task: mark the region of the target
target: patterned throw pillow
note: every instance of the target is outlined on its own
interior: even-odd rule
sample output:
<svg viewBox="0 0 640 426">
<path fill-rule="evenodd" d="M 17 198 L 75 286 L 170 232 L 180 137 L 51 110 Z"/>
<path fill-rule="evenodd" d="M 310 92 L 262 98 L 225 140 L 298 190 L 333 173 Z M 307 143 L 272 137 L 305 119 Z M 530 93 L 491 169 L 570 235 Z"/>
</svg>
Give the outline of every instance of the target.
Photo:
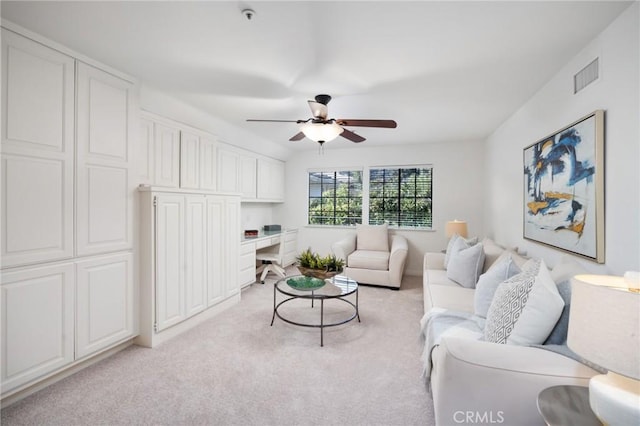
<svg viewBox="0 0 640 426">
<path fill-rule="evenodd" d="M 525 264 L 522 272 L 501 284 L 497 290 L 488 312 L 485 327 L 485 339 L 490 342 L 523 345 L 541 344 L 548 337 L 559 318 L 564 307 L 564 302 L 557 289 L 544 262 L 545 261 L 532 259 Z"/>
<path fill-rule="evenodd" d="M 526 265 L 522 272 L 503 282 L 497 289 L 492 302 L 487 313 L 487 317 L 485 325 L 485 340 L 496 343 L 505 344 L 526 304 L 530 292 L 533 286 L 540 265 L 540 261 L 534 261 L 530 264 Z"/>
</svg>

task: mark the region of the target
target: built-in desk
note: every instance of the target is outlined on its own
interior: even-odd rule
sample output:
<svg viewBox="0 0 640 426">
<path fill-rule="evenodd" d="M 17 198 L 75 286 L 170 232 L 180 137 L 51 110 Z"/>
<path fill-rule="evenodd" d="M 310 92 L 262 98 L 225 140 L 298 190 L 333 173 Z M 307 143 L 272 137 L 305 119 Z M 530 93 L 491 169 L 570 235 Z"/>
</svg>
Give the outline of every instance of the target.
<svg viewBox="0 0 640 426">
<path fill-rule="evenodd" d="M 242 287 L 246 286 L 256 282 L 256 251 L 278 245 L 283 234 L 285 238 L 284 267 L 288 266 L 294 263 L 297 255 L 297 229 L 286 229 L 281 231 L 276 231 L 260 232 L 257 237 L 241 237 L 240 257 L 239 266 L 239 280 Z"/>
</svg>

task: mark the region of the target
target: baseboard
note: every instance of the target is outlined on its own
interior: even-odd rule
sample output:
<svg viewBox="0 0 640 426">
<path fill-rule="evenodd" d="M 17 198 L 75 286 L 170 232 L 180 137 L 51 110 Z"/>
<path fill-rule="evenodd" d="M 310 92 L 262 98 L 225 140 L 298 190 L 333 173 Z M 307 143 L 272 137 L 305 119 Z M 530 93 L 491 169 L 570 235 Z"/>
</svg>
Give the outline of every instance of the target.
<svg viewBox="0 0 640 426">
<path fill-rule="evenodd" d="M 101 361 L 130 346 L 133 344 L 133 337 L 119 344 L 94 355 L 87 359 L 78 361 L 61 370 L 39 379 L 37 382 L 19 387 L 2 396 L 0 403 L 0 408 L 3 409 L 23 399 L 34 393 L 43 389 L 96 363 Z"/>
</svg>

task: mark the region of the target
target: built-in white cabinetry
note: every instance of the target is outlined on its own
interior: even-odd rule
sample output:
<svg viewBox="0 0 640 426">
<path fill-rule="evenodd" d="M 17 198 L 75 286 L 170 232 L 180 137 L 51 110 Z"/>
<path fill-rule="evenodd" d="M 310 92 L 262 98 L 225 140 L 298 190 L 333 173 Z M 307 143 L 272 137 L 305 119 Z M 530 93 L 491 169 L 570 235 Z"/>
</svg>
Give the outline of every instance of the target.
<svg viewBox="0 0 640 426">
<path fill-rule="evenodd" d="M 218 168 L 217 166 L 218 174 L 218 190 L 227 193 L 240 193 L 239 176 L 239 154 L 235 151 L 224 148 L 219 148 L 217 154 Z"/>
<path fill-rule="evenodd" d="M 252 200 L 256 199 L 257 189 L 257 181 L 256 166 L 257 162 L 256 158 L 248 155 L 239 155 L 239 162 L 238 175 L 239 188 L 238 188 L 243 200 Z"/>
<path fill-rule="evenodd" d="M 200 183 L 200 141 L 198 135 L 184 131 L 182 130 L 180 140 L 180 187 L 186 189 L 199 189 Z"/>
<path fill-rule="evenodd" d="M 141 226 L 141 318 L 139 343 L 151 347 L 178 332 L 195 324 L 196 314 L 215 313 L 215 308 L 228 300 L 239 301 L 238 264 L 240 225 L 240 198 L 236 195 L 155 187 L 140 188 Z"/>
<path fill-rule="evenodd" d="M 223 192 L 240 193 L 243 201 L 252 201 L 256 199 L 256 157 L 237 149 L 229 147 L 220 147 L 218 150 L 218 173 L 219 191 Z"/>
<path fill-rule="evenodd" d="M 242 287 L 256 282 L 256 246 L 255 242 L 243 242 L 240 249 L 239 266 L 239 280 Z"/>
<path fill-rule="evenodd" d="M 186 313 L 187 317 L 191 316 L 204 310 L 207 305 L 207 260 L 208 256 L 207 251 L 207 235 L 208 227 L 207 202 L 205 196 L 191 196 L 186 198 L 185 209 L 186 224 L 185 239 L 185 291 Z"/>
<path fill-rule="evenodd" d="M 3 28 L 2 33 L 2 189 L 1 261 L 3 268 L 13 266 L 73 257 L 74 195 L 74 59 Z"/>
<path fill-rule="evenodd" d="M 2 22 L 2 142 L 1 186 L 2 330 L 2 398 L 11 396 L 68 368 L 75 367 L 87 358 L 132 340 L 137 331 L 137 310 L 133 258 L 133 197 L 135 181 L 133 171 L 133 130 L 138 124 L 137 94 L 133 79 L 85 58 L 80 60 L 62 46 L 48 47 L 50 42 L 34 34 L 24 37 L 8 23 Z"/>
<path fill-rule="evenodd" d="M 294 264 L 298 255 L 297 243 L 298 233 L 297 229 L 290 230 L 285 230 L 285 252 L 283 256 L 283 260 L 284 266 L 288 266 Z"/>
<path fill-rule="evenodd" d="M 185 286 L 185 278 L 184 274 L 185 266 L 185 232 L 186 228 L 185 207 L 185 197 L 181 195 L 173 195 L 167 194 L 157 196 L 154 201 L 156 206 L 155 250 L 156 264 L 155 276 L 156 306 L 156 330 L 162 330 L 186 319 Z"/>
<path fill-rule="evenodd" d="M 200 138 L 200 180 L 199 189 L 214 191 L 217 189 L 217 172 L 216 149 L 216 141 L 212 137 L 202 136 Z"/>
<path fill-rule="evenodd" d="M 77 63 L 77 170 L 76 187 L 77 241 L 76 250 L 78 255 L 88 255 L 130 249 L 133 244 L 133 193 L 135 185 L 130 174 L 132 169 L 131 153 L 133 138 L 132 134 L 137 118 L 133 111 L 134 101 L 133 84 L 82 62 Z"/>
<path fill-rule="evenodd" d="M 207 306 L 212 307 L 226 298 L 225 282 L 227 271 L 224 264 L 225 260 L 226 240 L 220 236 L 225 235 L 225 224 L 223 221 L 225 213 L 225 203 L 229 201 L 222 197 L 207 197 L 207 266 Z"/>
<path fill-rule="evenodd" d="M 76 304 L 77 308 L 76 349 L 76 358 L 81 358 L 99 351 L 137 333 L 136 302 L 135 291 L 133 253 L 120 253 L 109 255 L 89 258 L 76 263 Z"/>
<path fill-rule="evenodd" d="M 238 263 L 240 243 L 241 225 L 240 219 L 241 209 L 240 199 L 237 197 L 229 197 L 225 203 L 225 212 L 223 221 L 225 245 L 226 252 L 223 257 L 224 263 L 224 291 L 226 297 L 239 296 L 240 292 L 240 287 L 238 279 Z"/>
<path fill-rule="evenodd" d="M 177 127 L 155 122 L 154 125 L 154 148 L 153 152 L 155 169 L 153 174 L 154 178 L 152 184 L 162 186 L 179 188 L 180 178 L 180 132 Z"/>
<path fill-rule="evenodd" d="M 146 185 L 188 189 L 216 190 L 217 176 L 216 141 L 214 136 L 170 119 L 166 118 L 144 111 L 141 116 L 140 127 L 140 135 L 137 183 Z"/>
<path fill-rule="evenodd" d="M 2 277 L 2 317 L 2 389 L 4 393 L 68 365 L 74 361 L 74 323 L 75 319 L 74 294 L 75 279 L 73 262 L 56 265 L 34 268 L 13 272 L 3 272 Z"/>
<path fill-rule="evenodd" d="M 218 177 L 219 191 L 240 193 L 243 201 L 274 202 L 284 202 L 284 163 L 281 161 L 259 156 L 250 152 L 226 145 L 220 144 L 218 151 Z"/>
<path fill-rule="evenodd" d="M 284 201 L 285 173 L 284 163 L 280 161 L 264 158 L 257 158 L 257 198 L 260 200 L 282 202 Z"/>
<path fill-rule="evenodd" d="M 154 122 L 151 120 L 142 116 L 140 120 L 140 128 L 138 148 L 136 157 L 137 159 L 137 183 L 148 185 L 152 185 L 155 181 L 155 143 Z"/>
</svg>

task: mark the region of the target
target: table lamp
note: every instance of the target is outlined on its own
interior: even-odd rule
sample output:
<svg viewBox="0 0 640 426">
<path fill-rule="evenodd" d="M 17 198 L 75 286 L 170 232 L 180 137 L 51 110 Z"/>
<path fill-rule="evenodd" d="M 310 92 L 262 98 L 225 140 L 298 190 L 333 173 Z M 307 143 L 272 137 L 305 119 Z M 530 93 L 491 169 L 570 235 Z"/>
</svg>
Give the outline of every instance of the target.
<svg viewBox="0 0 640 426">
<path fill-rule="evenodd" d="M 446 223 L 445 229 L 446 237 L 449 238 L 455 234 L 457 234 L 465 239 L 467 236 L 467 222 L 463 221 L 453 220 Z"/>
<path fill-rule="evenodd" d="M 624 277 L 597 275 L 578 275 L 572 278 L 572 290 L 568 338 L 568 347 L 585 359 L 607 370 L 607 374 L 594 376 L 589 383 L 589 399 L 592 410 L 603 423 L 611 425 L 640 425 L 640 291 L 636 275 L 629 274 Z"/>
</svg>

